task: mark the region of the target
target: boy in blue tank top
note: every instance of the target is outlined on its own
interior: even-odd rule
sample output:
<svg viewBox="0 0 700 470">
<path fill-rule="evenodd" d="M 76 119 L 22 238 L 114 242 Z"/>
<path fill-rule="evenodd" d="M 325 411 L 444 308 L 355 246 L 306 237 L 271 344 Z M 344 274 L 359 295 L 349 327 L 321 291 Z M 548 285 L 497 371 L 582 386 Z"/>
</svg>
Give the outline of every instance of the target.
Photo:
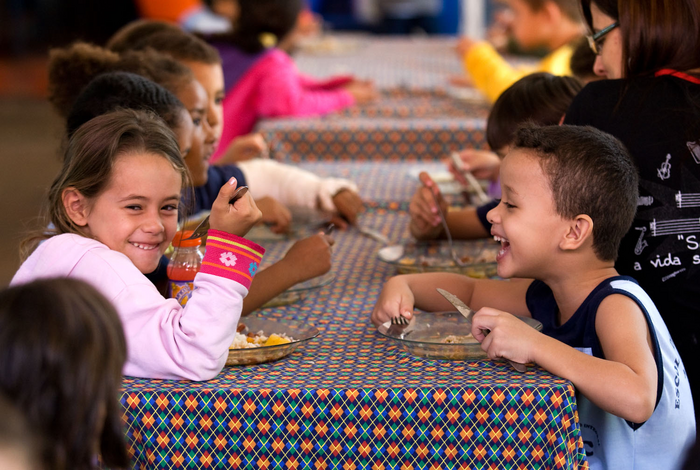
<svg viewBox="0 0 700 470">
<path fill-rule="evenodd" d="M 431 312 L 454 309 L 435 289 L 439 287 L 454 293 L 476 311 L 471 332 L 491 358 L 502 358 L 521 363 L 535 363 L 548 371 L 571 381 L 576 388 L 580 425 L 591 469 L 675 469 L 682 464 L 687 449 L 694 443 L 696 430 L 692 399 L 683 363 L 653 302 L 632 278 L 618 275 L 614 267 L 620 241 L 629 228 L 636 210 L 638 193 L 638 174 L 625 148 L 616 138 L 587 126 L 524 127 L 518 131 L 514 146 L 502 162 L 501 175 L 502 198 L 499 205 L 488 213 L 492 236 L 502 244 L 497 257 L 498 275 L 511 281 L 473 279 L 452 273 L 426 273 L 393 277 L 386 283 L 372 313 L 372 322 L 379 324 L 399 315 L 411 319 L 414 307 Z M 533 317 L 544 324 L 540 333 L 515 317 Z"/>
</svg>

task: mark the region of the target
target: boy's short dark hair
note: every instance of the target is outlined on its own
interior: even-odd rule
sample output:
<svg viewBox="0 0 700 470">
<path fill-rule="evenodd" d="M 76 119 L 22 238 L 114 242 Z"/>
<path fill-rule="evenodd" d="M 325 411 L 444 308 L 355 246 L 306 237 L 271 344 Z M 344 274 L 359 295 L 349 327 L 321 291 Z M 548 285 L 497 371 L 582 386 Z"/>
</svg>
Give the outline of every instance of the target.
<svg viewBox="0 0 700 470">
<path fill-rule="evenodd" d="M 579 0 L 521 0 L 524 2 L 534 11 L 538 11 L 542 9 L 543 5 L 547 2 L 550 1 L 557 5 L 568 18 L 576 22 L 582 22 L 582 17 L 579 5 Z"/>
<path fill-rule="evenodd" d="M 582 83 L 573 77 L 563 76 L 557 76 L 544 72 L 539 72 L 528 75 L 520 79 L 503 92 L 495 102 L 489 114 L 486 130 L 487 141 L 492 150 L 496 151 L 510 145 L 513 141 L 516 131 L 524 122 L 529 121 L 538 125 L 551 125 L 558 124 L 571 103 L 582 87 Z"/>
<path fill-rule="evenodd" d="M 527 125 L 517 131 L 514 146 L 518 148 L 532 150 L 539 159 L 543 171 L 548 179 L 553 195 L 555 210 L 561 217 L 572 219 L 581 214 L 589 215 L 593 222 L 593 249 L 599 259 L 607 261 L 616 261 L 620 242 L 629 229 L 636 213 L 638 194 L 638 176 L 636 167 L 623 144 L 613 136 L 589 126 L 549 126 L 541 127 Z"/>
</svg>

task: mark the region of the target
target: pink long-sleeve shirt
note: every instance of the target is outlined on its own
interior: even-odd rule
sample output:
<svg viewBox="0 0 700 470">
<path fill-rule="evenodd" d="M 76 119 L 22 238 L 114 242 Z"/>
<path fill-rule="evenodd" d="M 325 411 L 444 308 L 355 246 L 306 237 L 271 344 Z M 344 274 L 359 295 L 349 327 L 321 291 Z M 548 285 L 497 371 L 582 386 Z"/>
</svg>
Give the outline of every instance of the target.
<svg viewBox="0 0 700 470">
<path fill-rule="evenodd" d="M 278 49 L 272 49 L 261 56 L 227 92 L 223 102 L 224 115 L 222 136 L 217 152 L 212 156 L 212 161 L 218 160 L 234 138 L 252 132 L 258 120 L 272 117 L 321 115 L 353 105 L 355 101 L 352 95 L 341 86 L 351 81 L 350 77 L 337 77 L 329 80 L 321 81 L 300 74 L 293 60 L 284 52 Z M 224 74 L 227 66 L 224 62 Z M 216 45 L 220 48 L 225 46 Z"/>
<path fill-rule="evenodd" d="M 110 249 L 98 241 L 73 234 L 57 235 L 42 243 L 21 266 L 11 281 L 11 285 L 26 283 L 39 278 L 56 277 L 69 277 L 84 280 L 98 289 L 115 307 L 121 319 L 127 341 L 128 357 L 123 370 L 124 375 L 144 378 L 208 380 L 216 376 L 224 366 L 239 320 L 243 301 L 264 252 L 263 247 L 242 238 L 210 229 L 202 268 L 194 280 L 195 290 L 184 308 L 176 300 L 164 298 L 150 281 L 140 272 L 126 255 Z"/>
</svg>

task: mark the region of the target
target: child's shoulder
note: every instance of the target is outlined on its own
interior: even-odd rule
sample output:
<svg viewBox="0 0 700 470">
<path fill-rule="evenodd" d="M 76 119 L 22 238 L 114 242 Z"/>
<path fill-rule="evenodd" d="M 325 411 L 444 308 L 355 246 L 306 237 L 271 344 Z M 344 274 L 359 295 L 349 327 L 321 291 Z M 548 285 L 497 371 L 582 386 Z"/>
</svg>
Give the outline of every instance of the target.
<svg viewBox="0 0 700 470">
<path fill-rule="evenodd" d="M 636 280 L 629 276 L 615 275 L 603 280 L 588 293 L 577 309 L 575 317 L 595 317 L 604 303 L 606 307 L 612 304 L 619 305 L 621 303 L 632 306 L 631 302 L 636 303 L 639 307 L 644 309 L 653 308 L 653 303 L 646 292 L 639 285 Z M 557 312 L 557 301 L 551 288 L 543 281 L 535 280 L 529 285 L 526 297 L 528 308 L 535 313 L 534 316 L 547 314 L 552 315 Z M 611 302 L 610 298 L 615 298 Z M 630 299 L 626 300 L 621 297 Z"/>
<path fill-rule="evenodd" d="M 34 274 L 61 276 L 74 276 L 100 279 L 113 278 L 111 282 L 128 284 L 128 278 L 133 278 L 135 274 L 145 278 L 126 255 L 111 249 L 104 244 L 94 239 L 75 234 L 62 234 L 51 237 L 42 243 L 20 268 L 20 272 L 24 270 L 37 272 Z"/>
</svg>

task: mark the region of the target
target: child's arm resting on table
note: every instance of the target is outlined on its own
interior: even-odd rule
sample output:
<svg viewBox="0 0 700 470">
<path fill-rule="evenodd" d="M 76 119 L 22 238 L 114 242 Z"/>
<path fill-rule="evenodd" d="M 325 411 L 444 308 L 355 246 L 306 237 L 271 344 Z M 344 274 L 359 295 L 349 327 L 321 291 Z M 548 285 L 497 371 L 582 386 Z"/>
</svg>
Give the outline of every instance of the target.
<svg viewBox="0 0 700 470">
<path fill-rule="evenodd" d="M 634 301 L 623 295 L 611 295 L 602 302 L 597 312 L 596 331 L 606 359 L 593 357 L 532 329 L 508 313 L 489 308 L 480 309 L 475 316 L 472 331 L 476 339 L 482 342 L 482 347 L 492 358 L 501 357 L 523 363 L 534 362 L 551 373 L 570 380 L 578 390 L 601 409 L 634 423 L 642 423 L 652 415 L 655 406 L 657 389 L 657 369 L 651 349 L 650 335 L 644 315 Z M 482 332 L 482 328 L 492 330 L 486 337 Z"/>
<path fill-rule="evenodd" d="M 475 309 L 481 308 L 485 303 L 515 312 L 520 315 L 529 316 L 526 305 L 525 296 L 531 280 L 515 280 L 507 281 L 476 279 L 453 273 L 423 273 L 396 276 L 389 279 L 385 284 L 372 312 L 372 322 L 378 325 L 400 315 L 411 319 L 416 308 L 426 311 L 452 311 L 456 309 L 435 289 L 442 288 L 456 295 L 468 305 Z"/>
<path fill-rule="evenodd" d="M 332 266 L 331 248 L 335 240 L 329 235 L 318 233 L 318 234 L 302 239 L 294 243 L 281 260 L 257 273 L 243 302 L 242 315 L 246 316 L 286 290 L 297 284 L 324 274 L 330 270 Z"/>
</svg>

